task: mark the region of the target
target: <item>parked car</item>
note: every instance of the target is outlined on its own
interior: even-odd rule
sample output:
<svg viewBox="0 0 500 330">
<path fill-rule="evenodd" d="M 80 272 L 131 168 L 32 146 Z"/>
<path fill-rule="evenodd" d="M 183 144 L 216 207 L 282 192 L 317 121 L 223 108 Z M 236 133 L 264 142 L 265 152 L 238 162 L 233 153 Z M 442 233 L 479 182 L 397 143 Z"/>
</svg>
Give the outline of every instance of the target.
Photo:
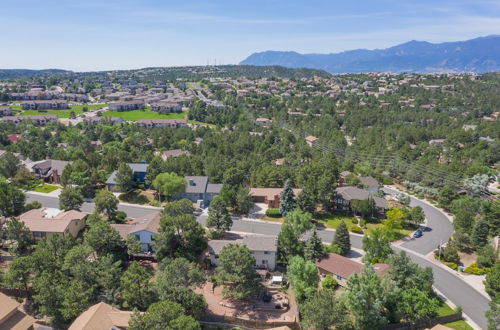
<svg viewBox="0 0 500 330">
<path fill-rule="evenodd" d="M 418 230 L 414 232 L 413 237 L 414 238 L 418 238 L 422 236 L 423 234 L 422 230 L 420 229 L 418 229 Z"/>
</svg>

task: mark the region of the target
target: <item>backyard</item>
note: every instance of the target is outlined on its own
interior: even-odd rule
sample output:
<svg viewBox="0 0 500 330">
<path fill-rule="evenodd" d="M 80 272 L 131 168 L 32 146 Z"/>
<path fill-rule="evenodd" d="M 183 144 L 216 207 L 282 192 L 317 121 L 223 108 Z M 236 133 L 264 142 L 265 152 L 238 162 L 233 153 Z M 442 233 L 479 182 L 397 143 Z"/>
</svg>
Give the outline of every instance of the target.
<svg viewBox="0 0 500 330">
<path fill-rule="evenodd" d="M 460 321 L 456 321 L 444 324 L 443 325 L 453 329 L 460 330 L 472 330 L 473 328 L 463 320 L 458 320 Z M 437 312 L 437 316 L 445 316 L 450 315 L 455 313 L 455 311 L 444 302 L 441 302 L 441 304 Z"/>
<path fill-rule="evenodd" d="M 151 111 L 151 109 L 148 105 L 144 110 L 122 111 L 124 112 L 107 111 L 103 113 L 103 116 L 112 117 L 117 117 L 121 118 L 126 121 L 134 121 L 142 119 L 184 119 L 187 115 L 184 113 L 176 113 L 162 114 L 155 112 Z"/>
</svg>

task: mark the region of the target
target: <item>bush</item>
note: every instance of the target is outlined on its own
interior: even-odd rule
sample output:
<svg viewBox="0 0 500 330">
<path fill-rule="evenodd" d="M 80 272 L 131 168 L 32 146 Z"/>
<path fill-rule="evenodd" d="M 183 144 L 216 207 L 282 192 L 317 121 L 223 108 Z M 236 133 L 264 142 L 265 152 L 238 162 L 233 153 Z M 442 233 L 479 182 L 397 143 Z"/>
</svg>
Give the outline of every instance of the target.
<svg viewBox="0 0 500 330">
<path fill-rule="evenodd" d="M 361 228 L 358 226 L 354 226 L 349 230 L 352 232 L 356 233 L 363 234 L 363 232 L 362 228 Z"/>
<path fill-rule="evenodd" d="M 352 218 L 354 219 L 351 219 L 352 224 L 358 225 L 356 224 L 358 224 L 358 219 L 356 218 Z"/>
<path fill-rule="evenodd" d="M 456 263 L 452 262 L 445 262 L 445 264 L 449 267 L 454 270 L 457 270 L 458 269 L 458 265 Z"/>
<path fill-rule="evenodd" d="M 321 281 L 321 286 L 326 289 L 335 289 L 338 285 L 338 283 L 336 279 L 335 279 L 330 275 L 326 275 L 322 282 Z"/>
<path fill-rule="evenodd" d="M 330 253 L 342 254 L 342 250 L 337 244 L 333 243 L 332 244 L 328 246 L 325 248 L 325 252 Z"/>
<path fill-rule="evenodd" d="M 365 227 L 366 225 L 366 220 L 364 219 L 360 219 L 359 223 L 361 227 Z"/>
<path fill-rule="evenodd" d="M 268 208 L 266 211 L 266 216 L 274 218 L 280 218 L 282 216 L 278 208 Z"/>
<path fill-rule="evenodd" d="M 466 273 L 476 275 L 482 275 L 486 273 L 488 269 L 484 268 L 479 268 L 476 263 L 473 263 L 464 269 L 465 274 Z"/>
</svg>

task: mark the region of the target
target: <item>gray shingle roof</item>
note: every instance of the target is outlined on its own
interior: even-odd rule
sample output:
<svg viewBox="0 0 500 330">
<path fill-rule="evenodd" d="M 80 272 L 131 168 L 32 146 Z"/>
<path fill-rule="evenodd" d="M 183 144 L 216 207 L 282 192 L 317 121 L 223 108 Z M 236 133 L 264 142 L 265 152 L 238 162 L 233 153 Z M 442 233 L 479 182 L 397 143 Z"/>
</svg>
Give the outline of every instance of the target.
<svg viewBox="0 0 500 330">
<path fill-rule="evenodd" d="M 235 244 L 247 246 L 251 251 L 266 251 L 277 252 L 277 237 L 269 235 L 249 235 L 239 239 L 225 240 L 210 240 L 208 243 L 209 252 L 212 254 L 217 254 L 217 256 L 224 247 L 230 244 Z"/>
<path fill-rule="evenodd" d="M 208 176 L 185 176 L 186 182 L 186 193 L 205 193 L 207 189 L 208 180 Z"/>
</svg>

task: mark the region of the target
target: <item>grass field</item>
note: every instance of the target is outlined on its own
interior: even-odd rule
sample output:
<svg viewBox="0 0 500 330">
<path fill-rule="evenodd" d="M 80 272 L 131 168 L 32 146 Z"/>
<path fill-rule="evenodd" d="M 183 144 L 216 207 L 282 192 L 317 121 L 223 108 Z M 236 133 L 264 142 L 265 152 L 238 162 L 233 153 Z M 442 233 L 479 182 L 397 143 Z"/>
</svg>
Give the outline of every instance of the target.
<svg viewBox="0 0 500 330">
<path fill-rule="evenodd" d="M 44 111 L 30 110 L 26 110 L 19 114 L 19 115 L 24 116 L 34 115 L 53 114 L 57 116 L 59 118 L 68 118 L 70 117 L 70 113 L 73 111 L 76 116 L 77 116 L 83 113 L 83 112 L 82 108 L 86 106 L 89 110 L 94 110 L 99 109 L 106 106 L 106 104 L 95 104 L 91 105 L 76 105 L 70 106 L 70 109 L 62 110 L 50 110 Z"/>
<path fill-rule="evenodd" d="M 112 117 L 117 117 L 121 118 L 126 121 L 134 121 L 142 119 L 183 119 L 186 117 L 186 113 L 179 113 L 161 114 L 151 111 L 150 107 L 146 107 L 146 110 L 137 110 L 120 112 L 110 111 L 103 112 L 103 116 Z"/>
<path fill-rule="evenodd" d="M 45 193 L 49 193 L 58 189 L 60 187 L 56 186 L 47 184 L 43 184 L 41 185 L 36 187 L 33 191 L 38 192 Z"/>
</svg>

